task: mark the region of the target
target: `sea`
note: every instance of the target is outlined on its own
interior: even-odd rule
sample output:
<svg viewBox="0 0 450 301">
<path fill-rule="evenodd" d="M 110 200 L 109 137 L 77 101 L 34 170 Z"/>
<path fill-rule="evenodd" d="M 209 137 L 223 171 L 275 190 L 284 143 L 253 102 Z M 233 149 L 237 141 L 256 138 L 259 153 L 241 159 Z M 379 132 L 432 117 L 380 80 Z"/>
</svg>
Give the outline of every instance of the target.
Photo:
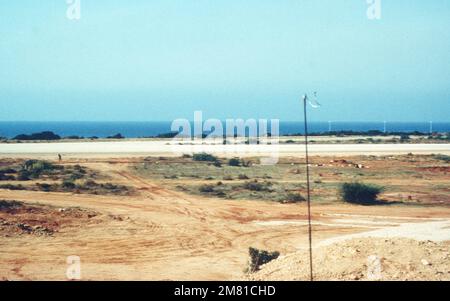
<svg viewBox="0 0 450 301">
<path fill-rule="evenodd" d="M 134 138 L 151 137 L 171 132 L 172 121 L 138 122 L 21 122 L 10 122 L 0 121 L 0 137 L 12 138 L 20 134 L 31 134 L 46 131 L 51 131 L 63 137 L 73 136 L 86 137 L 94 137 L 104 138 L 119 133 L 128 138 Z M 437 132 L 450 132 L 450 122 L 360 122 L 310 122 L 308 126 L 310 133 L 325 133 L 329 131 L 355 131 L 360 132 L 374 130 L 392 132 L 412 132 L 416 131 L 424 133 Z M 280 121 L 280 134 L 285 135 L 304 134 L 304 126 L 303 122 L 286 122 Z"/>
</svg>

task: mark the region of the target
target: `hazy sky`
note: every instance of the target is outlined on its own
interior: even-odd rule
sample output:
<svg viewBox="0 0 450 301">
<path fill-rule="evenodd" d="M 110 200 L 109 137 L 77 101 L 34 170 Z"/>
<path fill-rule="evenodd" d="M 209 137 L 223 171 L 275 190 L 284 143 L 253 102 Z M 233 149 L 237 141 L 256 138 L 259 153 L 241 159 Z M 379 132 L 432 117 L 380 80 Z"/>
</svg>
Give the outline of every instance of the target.
<svg viewBox="0 0 450 301">
<path fill-rule="evenodd" d="M 0 1 L 0 121 L 13 120 L 87 120 L 132 121 L 170 120 L 177 118 L 192 118 L 194 110 L 203 110 L 205 117 L 278 118 L 285 120 L 301 120 L 300 95 L 305 91 L 318 91 L 322 107 L 312 113 L 312 120 L 361 121 L 429 121 L 450 121 L 450 0 L 382 0 L 382 20 L 368 20 L 366 0 L 137 0 L 81 0 L 81 18 L 78 22 L 66 18 L 66 0 L 37 1 L 33 0 Z"/>
</svg>

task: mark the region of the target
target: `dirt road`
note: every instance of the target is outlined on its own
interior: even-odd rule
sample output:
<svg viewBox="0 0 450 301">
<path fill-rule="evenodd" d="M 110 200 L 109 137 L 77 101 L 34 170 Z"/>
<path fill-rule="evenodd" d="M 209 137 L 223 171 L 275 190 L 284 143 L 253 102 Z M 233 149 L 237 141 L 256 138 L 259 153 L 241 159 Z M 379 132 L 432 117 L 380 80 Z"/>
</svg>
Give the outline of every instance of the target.
<svg viewBox="0 0 450 301">
<path fill-rule="evenodd" d="M 78 228 L 69 228 L 49 237 L 38 237 L 26 235 L 0 238 L 0 279 L 66 280 L 66 257 L 72 255 L 81 257 L 82 280 L 228 280 L 241 278 L 248 259 L 249 246 L 270 250 L 276 250 L 284 254 L 295 252 L 305 247 L 307 242 L 306 207 L 302 204 L 298 205 L 256 201 L 229 201 L 189 195 L 172 191 L 155 182 L 144 179 L 128 172 L 128 163 L 91 162 L 81 163 L 92 169 L 98 169 L 114 178 L 114 182 L 131 184 L 142 193 L 131 197 L 82 195 L 76 194 L 0 190 L 0 199 L 14 200 L 51 205 L 62 208 L 73 207 L 83 207 L 101 213 L 105 218 L 99 223 L 82 225 Z M 450 220 L 450 208 L 393 206 L 370 207 L 339 205 L 313 205 L 315 244 L 340 236 L 402 226 L 406 224 L 445 221 Z"/>
</svg>

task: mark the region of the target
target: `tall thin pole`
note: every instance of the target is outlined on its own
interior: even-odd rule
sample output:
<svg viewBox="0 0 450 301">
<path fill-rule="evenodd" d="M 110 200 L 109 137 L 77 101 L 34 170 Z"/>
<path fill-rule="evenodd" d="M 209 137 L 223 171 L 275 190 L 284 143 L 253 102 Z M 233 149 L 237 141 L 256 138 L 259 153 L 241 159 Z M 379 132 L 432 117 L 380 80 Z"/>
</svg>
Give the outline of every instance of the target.
<svg viewBox="0 0 450 301">
<path fill-rule="evenodd" d="M 308 140 L 308 136 L 307 113 L 307 97 L 305 94 L 304 101 L 304 117 L 305 139 L 305 147 L 306 161 L 307 183 L 307 196 L 308 218 L 308 228 L 309 244 L 310 278 L 311 281 L 313 281 L 313 267 L 312 244 L 312 232 L 311 213 L 311 209 L 310 186 L 310 178 L 309 163 Z"/>
</svg>

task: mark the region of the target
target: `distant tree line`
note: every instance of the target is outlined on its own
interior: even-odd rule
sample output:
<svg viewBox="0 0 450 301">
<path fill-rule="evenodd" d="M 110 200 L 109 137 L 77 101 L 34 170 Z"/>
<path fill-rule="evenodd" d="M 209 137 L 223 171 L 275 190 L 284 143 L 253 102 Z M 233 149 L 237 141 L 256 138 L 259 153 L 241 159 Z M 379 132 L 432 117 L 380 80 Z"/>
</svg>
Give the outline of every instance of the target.
<svg viewBox="0 0 450 301">
<path fill-rule="evenodd" d="M 56 141 L 54 140 L 69 139 L 74 140 L 85 139 L 84 137 L 75 135 L 68 136 L 63 138 L 59 135 L 58 135 L 51 131 L 46 131 L 37 133 L 29 134 L 21 134 L 16 136 L 11 140 L 30 141 L 35 140 Z M 108 139 L 122 139 L 126 138 L 121 134 L 119 133 L 114 135 L 106 137 Z M 90 140 L 98 139 L 97 135 L 92 137 L 89 137 Z M 0 140 L 6 140 L 6 138 L 4 138 L 0 137 Z"/>
<path fill-rule="evenodd" d="M 428 136 L 431 134 L 418 131 L 399 131 L 385 132 L 378 130 L 359 131 L 347 130 L 343 130 L 341 131 L 336 131 L 318 132 L 309 134 L 312 136 L 335 136 L 339 137 L 346 136 L 399 136 L 403 135 L 422 136 Z M 302 136 L 302 133 L 297 133 L 293 134 L 289 134 L 285 136 Z"/>
<path fill-rule="evenodd" d="M 336 131 L 315 133 L 309 134 L 312 136 L 335 136 L 339 137 L 350 136 L 400 136 L 402 140 L 408 140 L 410 136 L 427 136 L 430 138 L 438 140 L 450 140 L 450 133 L 435 133 L 431 135 L 430 134 L 417 131 L 407 132 L 385 132 L 377 130 L 359 131 L 344 130 L 342 131 Z M 68 136 L 63 138 L 51 131 L 42 132 L 30 134 L 21 134 L 16 136 L 11 140 L 21 140 L 25 141 L 32 140 L 48 140 L 48 141 L 64 139 L 70 139 L 74 140 L 85 139 L 85 137 L 74 135 Z M 175 138 L 179 133 L 177 132 L 167 132 L 169 133 L 164 133 L 153 136 L 149 136 L 149 138 Z M 106 139 L 123 139 L 127 138 L 120 133 L 111 136 L 107 136 Z M 293 136 L 301 136 L 304 134 L 298 133 L 292 134 L 283 135 L 288 137 Z M 202 138 L 206 138 L 210 133 L 202 133 Z M 92 140 L 100 138 L 96 136 L 87 138 Z M 6 140 L 8 139 L 0 136 L 0 140 Z M 236 133 L 233 137 L 239 137 Z M 227 139 L 226 134 L 222 138 Z M 271 137 L 270 132 L 267 137 Z"/>
<path fill-rule="evenodd" d="M 44 131 L 44 132 L 29 134 L 31 135 L 23 134 L 17 135 L 17 136 L 12 139 L 14 140 L 21 140 L 25 141 L 30 140 L 60 140 L 61 138 L 60 136 L 50 131 Z"/>
</svg>

